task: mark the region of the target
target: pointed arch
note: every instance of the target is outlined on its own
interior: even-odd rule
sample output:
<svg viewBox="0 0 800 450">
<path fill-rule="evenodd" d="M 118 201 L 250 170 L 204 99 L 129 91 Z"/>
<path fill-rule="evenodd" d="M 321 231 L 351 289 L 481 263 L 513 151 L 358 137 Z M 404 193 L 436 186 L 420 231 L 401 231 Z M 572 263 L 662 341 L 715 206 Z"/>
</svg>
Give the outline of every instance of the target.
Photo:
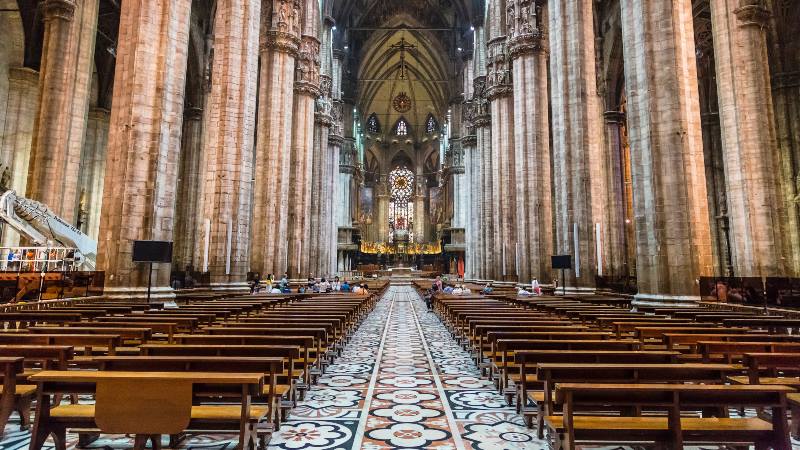
<svg viewBox="0 0 800 450">
<path fill-rule="evenodd" d="M 404 137 L 410 135 L 411 131 L 409 122 L 405 118 L 403 115 L 397 121 L 394 126 L 393 131 L 395 136 Z"/>
<path fill-rule="evenodd" d="M 373 112 L 368 118 L 366 127 L 368 132 L 373 134 L 377 134 L 381 132 L 380 122 L 375 112 Z"/>
<path fill-rule="evenodd" d="M 438 122 L 432 113 L 429 113 L 426 119 L 425 125 L 426 129 L 426 134 L 432 134 L 437 131 L 439 130 L 439 124 Z"/>
</svg>

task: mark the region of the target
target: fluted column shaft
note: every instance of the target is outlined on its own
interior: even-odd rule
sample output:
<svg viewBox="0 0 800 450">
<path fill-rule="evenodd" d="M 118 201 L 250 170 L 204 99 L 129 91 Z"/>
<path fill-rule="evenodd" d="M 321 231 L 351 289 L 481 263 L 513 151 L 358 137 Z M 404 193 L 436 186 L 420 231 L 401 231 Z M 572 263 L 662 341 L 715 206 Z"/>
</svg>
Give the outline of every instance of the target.
<svg viewBox="0 0 800 450">
<path fill-rule="evenodd" d="M 173 269 L 179 271 L 185 271 L 190 265 L 194 270 L 205 271 L 209 259 L 205 254 L 205 230 L 211 228 L 211 217 L 207 217 L 200 214 L 200 200 L 205 180 L 201 175 L 201 170 L 203 146 L 203 132 L 204 124 L 203 109 L 194 107 L 185 108 L 183 125 L 177 193 L 180 200 L 179 206 L 176 211 L 175 234 L 175 241 L 173 251 Z"/>
<path fill-rule="evenodd" d="M 190 0 L 127 0 L 122 2 L 113 99 L 110 123 L 107 163 L 101 216 L 98 269 L 106 272 L 106 294 L 135 292 L 142 296 L 148 281 L 146 265 L 132 263 L 132 242 L 137 239 L 172 240 L 175 203 L 177 157 L 180 148 L 189 32 Z M 154 293 L 169 292 L 170 264 L 159 264 L 153 276 Z"/>
<path fill-rule="evenodd" d="M 220 288 L 245 285 L 249 264 L 250 217 L 258 66 L 260 2 L 252 0 L 218 0 L 214 25 L 214 46 L 211 87 L 207 102 L 208 120 L 204 132 L 201 172 L 204 179 L 201 204 L 202 213 L 210 222 L 203 244 L 208 255 L 208 269 L 213 287 Z"/>
<path fill-rule="evenodd" d="M 628 203 L 628 197 L 626 192 L 625 175 L 621 129 L 625 119 L 622 113 L 615 111 L 607 111 L 604 115 L 606 129 L 605 136 L 605 165 L 607 177 L 605 200 L 606 209 L 603 221 L 605 225 L 603 247 L 604 275 L 615 277 L 631 275 L 629 265 L 635 262 L 635 255 L 633 241 L 632 224 L 626 222 Z"/>
<path fill-rule="evenodd" d="M 90 110 L 88 116 L 86 135 L 82 160 L 80 180 L 80 195 L 85 215 L 82 219 L 83 223 L 82 230 L 93 239 L 98 239 L 102 206 L 107 145 L 110 122 L 110 113 L 107 109 L 95 107 Z"/>
<path fill-rule="evenodd" d="M 0 159 L 3 171 L 7 170 L 10 177 L 10 188 L 23 195 L 26 191 L 31 144 L 34 128 L 39 91 L 39 73 L 29 68 L 11 68 L 8 73 L 9 81 L 9 86 L 7 99 L 5 123 L 0 144 Z M 2 246 L 14 246 L 19 244 L 19 234 L 10 227 L 3 227 Z"/>
<path fill-rule="evenodd" d="M 321 277 L 330 275 L 329 258 L 330 247 L 329 245 L 330 233 L 329 229 L 331 222 L 329 218 L 331 212 L 331 185 L 330 181 L 333 177 L 329 165 L 329 150 L 328 139 L 331 121 L 330 116 L 323 112 L 319 111 L 315 113 L 314 134 L 314 147 L 312 161 L 311 192 L 310 231 L 309 241 L 311 257 L 309 261 L 310 266 L 309 270 Z"/>
<path fill-rule="evenodd" d="M 569 287 L 594 289 L 596 275 L 603 272 L 601 262 L 598 266 L 598 256 L 603 258 L 601 247 L 598 255 L 598 246 L 607 239 L 610 231 L 604 215 L 606 211 L 606 180 L 613 180 L 607 175 L 603 153 L 604 149 L 602 120 L 597 85 L 593 4 L 579 0 L 566 0 L 548 3 L 550 53 L 552 82 L 553 158 L 555 188 L 557 253 L 573 255 L 573 270 L 567 271 L 565 283 Z M 600 237 L 596 227 L 600 225 Z"/>
<path fill-rule="evenodd" d="M 491 170 L 492 174 L 491 193 L 497 211 L 490 217 L 493 230 L 490 251 L 495 253 L 494 268 L 494 278 L 500 278 L 516 276 L 517 239 L 516 230 L 516 178 L 514 142 L 515 115 L 511 69 L 505 44 L 505 35 L 489 41 L 487 61 L 487 97 L 490 101 L 492 121 L 491 128 Z"/>
<path fill-rule="evenodd" d="M 334 275 L 337 269 L 338 231 L 336 211 L 338 203 L 340 185 L 339 180 L 339 162 L 341 145 L 339 140 L 332 140 L 329 138 L 328 143 L 327 180 L 328 184 L 327 195 L 328 201 L 324 208 L 327 210 L 326 217 L 328 221 L 327 228 L 327 239 L 328 252 L 327 273 Z"/>
<path fill-rule="evenodd" d="M 632 165 L 637 254 L 638 300 L 694 300 L 699 292 L 695 280 L 701 275 L 710 275 L 712 266 L 710 229 L 702 146 L 691 0 L 675 0 L 668 2 L 655 2 L 647 0 L 621 0 L 621 9 L 625 72 Z"/>
<path fill-rule="evenodd" d="M 492 218 L 494 214 L 498 214 L 498 206 L 495 202 L 492 189 L 494 177 L 492 165 L 491 117 L 487 114 L 480 117 L 476 123 L 477 149 L 479 156 L 479 164 L 481 168 L 481 188 L 479 204 L 480 208 L 480 223 L 478 237 L 480 239 L 479 250 L 481 257 L 481 264 L 480 277 L 488 279 L 496 278 L 495 262 L 500 256 L 494 247 L 495 243 L 493 239 L 495 232 L 494 224 Z"/>
<path fill-rule="evenodd" d="M 780 194 L 780 163 L 778 155 L 766 33 L 765 29 L 770 13 L 760 0 L 713 0 L 710 2 L 714 36 L 714 51 L 727 192 L 727 199 L 734 274 L 738 276 L 798 276 L 792 269 L 791 253 L 787 247 L 786 209 Z"/>
<path fill-rule="evenodd" d="M 289 205 L 289 191 L 292 141 L 295 58 L 299 45 L 299 4 L 288 1 L 276 0 L 268 7 L 262 2 L 261 61 L 259 79 L 259 91 L 253 215 L 251 235 L 251 270 L 267 274 L 271 273 L 278 276 L 287 270 L 288 243 L 288 210 L 296 205 Z"/>
<path fill-rule="evenodd" d="M 45 0 L 43 6 L 45 27 L 41 61 L 38 109 L 31 148 L 27 196 L 43 203 L 67 222 L 74 223 L 78 204 L 78 175 L 83 147 L 90 96 L 99 0 Z"/>
<path fill-rule="evenodd" d="M 294 124 L 292 137 L 288 221 L 288 269 L 291 276 L 305 276 L 309 269 L 309 256 L 315 247 L 310 243 L 311 225 L 311 189 L 314 146 L 314 123 L 315 101 L 320 94 L 318 58 L 320 43 L 315 37 L 303 35 L 301 39 L 301 47 L 296 68 L 293 120 Z"/>
<path fill-rule="evenodd" d="M 467 192 L 468 201 L 466 227 L 466 238 L 467 246 L 465 266 L 467 277 L 472 278 L 479 277 L 481 262 L 479 233 L 480 229 L 479 221 L 480 217 L 481 174 L 480 155 L 477 148 L 477 137 L 473 135 L 462 138 L 462 142 L 465 158 L 466 184 L 465 188 Z"/>
</svg>

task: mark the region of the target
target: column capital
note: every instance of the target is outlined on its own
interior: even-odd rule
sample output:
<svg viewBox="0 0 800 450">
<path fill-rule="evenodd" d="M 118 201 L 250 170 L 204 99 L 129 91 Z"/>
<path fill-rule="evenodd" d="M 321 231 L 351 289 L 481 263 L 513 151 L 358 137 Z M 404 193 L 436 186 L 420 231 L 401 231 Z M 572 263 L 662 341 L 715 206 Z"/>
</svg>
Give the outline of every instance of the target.
<svg viewBox="0 0 800 450">
<path fill-rule="evenodd" d="M 75 0 L 45 0 L 43 4 L 44 21 L 56 19 L 67 21 L 73 21 L 76 5 Z"/>
<path fill-rule="evenodd" d="M 534 30 L 530 33 L 518 34 L 511 37 L 508 42 L 509 55 L 512 60 L 527 54 L 542 53 L 546 52 L 543 35 L 539 30 Z"/>
<path fill-rule="evenodd" d="M 469 134 L 471 135 L 462 136 L 461 141 L 463 147 L 473 147 L 477 146 L 477 136 L 474 134 Z"/>
<path fill-rule="evenodd" d="M 740 26 L 755 26 L 761 28 L 766 27 L 771 16 L 771 12 L 763 5 L 761 0 L 744 0 L 739 8 L 735 9 L 734 12 L 740 22 Z"/>
<path fill-rule="evenodd" d="M 273 31 L 275 30 L 266 32 L 266 35 L 260 47 L 260 52 L 274 51 L 288 54 L 293 57 L 296 56 L 299 48 L 300 40 L 298 37 L 293 34 L 281 31 Z"/>
</svg>

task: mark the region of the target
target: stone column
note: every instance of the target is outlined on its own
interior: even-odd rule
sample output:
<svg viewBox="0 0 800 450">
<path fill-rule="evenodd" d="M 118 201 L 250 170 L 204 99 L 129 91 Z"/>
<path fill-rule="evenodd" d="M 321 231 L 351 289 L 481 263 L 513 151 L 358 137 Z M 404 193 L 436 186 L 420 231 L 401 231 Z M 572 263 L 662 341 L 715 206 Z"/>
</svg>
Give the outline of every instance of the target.
<svg viewBox="0 0 800 450">
<path fill-rule="evenodd" d="M 327 238 L 328 254 L 327 271 L 330 275 L 334 275 L 337 269 L 338 229 L 336 211 L 339 194 L 340 185 L 338 181 L 339 175 L 339 162 L 341 146 L 341 141 L 338 139 L 332 139 L 329 135 L 328 142 L 327 180 L 328 186 L 328 190 L 327 194 L 328 202 L 324 207 L 327 211 L 326 217 L 328 221 L 327 226 Z"/>
<path fill-rule="evenodd" d="M 786 208 L 780 194 L 780 163 L 777 145 L 766 33 L 770 13 L 761 0 L 711 0 L 711 5 L 717 85 L 727 190 L 728 215 L 730 220 L 730 238 L 734 275 L 748 277 L 775 276 L 798 276 L 790 272 L 793 265 L 785 237 L 789 235 L 786 220 Z"/>
<path fill-rule="evenodd" d="M 5 126 L 0 144 L 0 159 L 3 171 L 8 173 L 6 177 L 10 187 L 21 195 L 25 194 L 26 190 L 30 150 L 34 127 L 38 97 L 39 73 L 29 68 L 11 68 L 8 73 L 9 81 L 9 87 L 7 100 Z M 19 244 L 19 234 L 8 226 L 4 226 L 2 236 L 2 246 L 14 246 Z"/>
<path fill-rule="evenodd" d="M 261 37 L 258 113 L 255 165 L 255 177 L 251 248 L 251 270 L 267 274 L 272 273 L 277 277 L 287 270 L 288 210 L 297 206 L 289 204 L 290 165 L 292 141 L 295 58 L 299 45 L 299 25 L 300 3 L 290 0 L 274 0 L 262 4 Z"/>
<path fill-rule="evenodd" d="M 466 245 L 465 276 L 470 279 L 479 277 L 480 257 L 478 248 L 480 243 L 478 236 L 480 229 L 479 223 L 480 211 L 479 199 L 480 195 L 480 165 L 479 154 L 477 150 L 477 138 L 475 134 L 469 134 L 461 139 L 464 153 L 464 161 L 466 181 L 465 189 L 467 198 L 465 231 Z M 470 127 L 467 133 L 474 132 L 474 128 Z M 468 108 L 465 104 L 465 110 L 471 110 L 471 104 Z"/>
<path fill-rule="evenodd" d="M 513 69 L 514 135 L 514 159 L 516 203 L 514 207 L 517 233 L 515 245 L 510 248 L 512 263 L 519 262 L 519 282 L 529 283 L 534 276 L 543 282 L 550 279 L 553 233 L 549 130 L 548 68 L 547 64 L 544 10 L 534 1 L 519 0 L 508 4 L 507 11 L 509 40 L 508 47 Z"/>
<path fill-rule="evenodd" d="M 99 4 L 99 0 L 44 0 L 43 7 L 45 28 L 42 51 L 38 109 L 31 148 L 27 196 L 43 203 L 67 222 L 75 224 L 78 201 L 78 176 L 85 135 L 93 68 L 93 61 Z"/>
<path fill-rule="evenodd" d="M 598 266 L 598 257 L 603 258 L 603 245 L 611 232 L 607 223 L 606 180 L 618 180 L 607 175 L 604 157 L 603 128 L 597 82 L 593 4 L 578 0 L 549 3 L 549 31 L 552 83 L 553 153 L 556 211 L 556 253 L 573 255 L 573 270 L 566 272 L 566 286 L 578 290 L 594 290 L 596 274 L 606 274 L 602 260 Z"/>
<path fill-rule="evenodd" d="M 655 2 L 647 0 L 621 0 L 621 10 L 625 73 L 628 107 L 627 113 L 631 150 L 637 254 L 638 301 L 656 300 L 691 301 L 698 299 L 697 277 L 712 274 L 711 240 L 702 145 L 691 0 L 674 0 L 670 2 Z"/>
<path fill-rule="evenodd" d="M 476 132 L 476 150 L 478 154 L 478 165 L 480 169 L 480 194 L 478 199 L 479 215 L 479 231 L 476 236 L 480 241 L 478 245 L 481 265 L 480 270 L 480 277 L 488 279 L 496 279 L 495 262 L 498 257 L 493 247 L 494 225 L 492 219 L 493 214 L 498 213 L 492 191 L 493 176 L 492 165 L 491 116 L 488 109 L 489 101 L 482 97 L 477 97 L 477 115 L 475 120 Z"/>
<path fill-rule="evenodd" d="M 626 194 L 625 175 L 621 129 L 625 120 L 624 114 L 617 111 L 606 111 L 604 115 L 606 131 L 605 136 L 606 149 L 605 154 L 606 183 L 605 202 L 606 209 L 603 221 L 605 225 L 603 248 L 604 275 L 613 276 L 626 276 L 631 275 L 628 265 L 635 262 L 635 253 L 628 254 L 629 249 L 633 250 L 635 246 L 633 233 L 629 235 L 628 230 L 632 230 L 632 224 L 626 222 L 626 212 L 628 205 L 628 198 Z"/>
<path fill-rule="evenodd" d="M 97 240 L 99 236 L 100 219 L 102 207 L 109 127 L 110 111 L 99 107 L 94 107 L 89 110 L 84 150 L 82 158 L 80 181 L 80 200 L 83 226 L 80 228 L 93 239 Z"/>
<path fill-rule="evenodd" d="M 323 96 L 317 101 L 316 110 L 314 114 L 314 144 L 312 160 L 312 175 L 309 182 L 311 186 L 310 223 L 310 234 L 309 239 L 310 251 L 309 270 L 321 277 L 330 275 L 329 257 L 330 247 L 329 242 L 331 235 L 329 228 L 331 224 L 329 217 L 332 213 L 331 181 L 334 173 L 330 171 L 330 157 L 329 134 L 332 121 L 330 113 L 330 78 L 324 75 L 321 79 Z"/>
<path fill-rule="evenodd" d="M 511 69 L 504 36 L 498 36 L 489 41 L 487 57 L 487 85 L 486 94 L 490 104 L 492 120 L 491 127 L 491 161 L 489 166 L 492 173 L 491 196 L 489 201 L 493 203 L 494 210 L 490 217 L 492 224 L 491 244 L 487 252 L 495 253 L 494 268 L 494 278 L 516 277 L 517 234 L 516 229 L 516 182 L 514 142 L 515 116 Z"/>
<path fill-rule="evenodd" d="M 185 271 L 189 265 L 195 270 L 205 271 L 208 260 L 205 256 L 205 225 L 207 220 L 210 228 L 210 217 L 206 217 L 200 214 L 200 198 L 205 180 L 201 175 L 201 170 L 203 147 L 203 109 L 195 107 L 189 107 L 184 110 L 184 118 L 179 163 L 177 188 L 179 204 L 176 210 L 175 231 L 175 241 L 173 251 L 173 269 L 177 271 Z"/>
<path fill-rule="evenodd" d="M 219 0 L 216 6 L 213 42 L 213 57 L 211 73 L 211 88 L 206 104 L 208 119 L 204 132 L 201 172 L 203 179 L 201 206 L 202 216 L 208 220 L 203 239 L 204 252 L 208 255 L 207 266 L 213 289 L 246 288 L 246 278 L 249 267 L 249 255 L 250 219 L 258 64 L 260 0 Z"/>
<path fill-rule="evenodd" d="M 309 255 L 313 253 L 317 245 L 312 243 L 310 238 L 311 195 L 311 190 L 314 144 L 314 123 L 315 101 L 320 94 L 319 81 L 319 56 L 320 42 L 315 36 L 317 30 L 304 27 L 295 73 L 293 122 L 294 122 L 291 151 L 291 162 L 288 209 L 288 268 L 290 276 L 297 277 L 305 276 L 309 271 Z M 315 0 L 311 0 L 307 5 L 318 4 Z M 310 16 L 310 11 L 305 12 Z M 317 19 L 316 15 L 312 21 Z"/>
<path fill-rule="evenodd" d="M 132 264 L 132 241 L 140 239 L 173 241 L 177 161 L 181 138 L 191 2 L 187 0 L 126 0 L 121 7 L 120 25 L 112 109 L 111 113 L 105 179 L 100 231 L 98 269 L 105 271 L 106 294 L 113 297 L 119 295 L 127 298 L 144 296 L 148 280 L 147 264 Z M 153 274 L 154 297 L 173 294 L 169 286 L 170 264 L 158 264 Z"/>
</svg>

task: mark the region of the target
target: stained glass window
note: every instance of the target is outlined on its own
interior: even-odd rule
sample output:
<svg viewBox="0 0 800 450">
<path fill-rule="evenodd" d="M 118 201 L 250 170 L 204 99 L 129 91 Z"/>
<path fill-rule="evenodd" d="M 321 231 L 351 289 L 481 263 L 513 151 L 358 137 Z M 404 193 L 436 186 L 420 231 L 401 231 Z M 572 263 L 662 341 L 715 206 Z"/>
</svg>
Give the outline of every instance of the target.
<svg viewBox="0 0 800 450">
<path fill-rule="evenodd" d="M 375 113 L 372 113 L 368 119 L 367 122 L 367 131 L 370 133 L 379 133 L 380 131 L 380 125 Z"/>
<path fill-rule="evenodd" d="M 408 134 L 408 124 L 404 118 L 400 118 L 397 123 L 396 126 L 396 135 L 399 136 L 407 136 Z"/>
<path fill-rule="evenodd" d="M 401 166 L 394 169 L 389 175 L 390 198 L 389 211 L 389 216 L 390 232 L 397 230 L 410 230 L 413 225 L 413 205 L 411 199 L 413 193 L 414 179 L 413 172 L 405 166 Z"/>
<path fill-rule="evenodd" d="M 434 115 L 429 114 L 426 123 L 426 132 L 427 134 L 431 134 L 435 132 L 438 128 L 438 124 L 436 120 L 433 116 Z"/>
</svg>

